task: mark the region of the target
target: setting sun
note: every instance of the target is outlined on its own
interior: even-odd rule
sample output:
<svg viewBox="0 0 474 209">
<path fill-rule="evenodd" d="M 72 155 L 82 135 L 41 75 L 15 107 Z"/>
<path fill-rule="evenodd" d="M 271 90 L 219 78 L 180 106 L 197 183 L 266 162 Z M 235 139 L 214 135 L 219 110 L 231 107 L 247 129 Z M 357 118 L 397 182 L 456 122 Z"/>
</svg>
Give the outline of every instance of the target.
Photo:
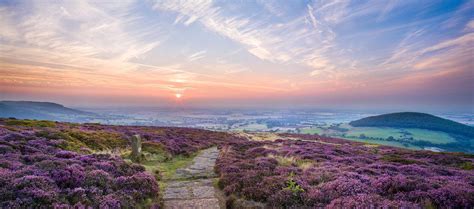
<svg viewBox="0 0 474 209">
<path fill-rule="evenodd" d="M 178 93 L 174 95 L 176 96 L 175 97 L 178 99 L 180 99 L 182 96 L 183 95 Z"/>
</svg>

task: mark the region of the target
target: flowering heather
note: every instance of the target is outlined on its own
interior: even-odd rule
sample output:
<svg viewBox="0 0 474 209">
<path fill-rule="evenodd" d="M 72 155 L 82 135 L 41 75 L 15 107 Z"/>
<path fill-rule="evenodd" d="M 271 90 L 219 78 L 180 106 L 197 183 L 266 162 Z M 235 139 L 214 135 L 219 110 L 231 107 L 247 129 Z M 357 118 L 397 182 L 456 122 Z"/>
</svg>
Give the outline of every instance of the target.
<svg viewBox="0 0 474 209">
<path fill-rule="evenodd" d="M 54 207 L 65 208 L 76 206 L 87 206 L 112 208 L 129 207 L 141 204 L 144 200 L 156 198 L 158 194 L 158 186 L 154 177 L 146 173 L 142 166 L 127 163 L 120 158 L 107 155 L 86 155 L 60 149 L 60 145 L 64 143 L 61 139 L 54 140 L 38 137 L 31 131 L 10 131 L 0 126 L 0 208 L 19 208 Z"/>
<path fill-rule="evenodd" d="M 57 123 L 54 128 L 33 128 L 36 134 L 48 138 L 55 138 L 66 139 L 68 142 L 66 149 L 71 149 L 81 151 L 80 149 L 85 147 L 96 150 L 105 150 L 109 149 L 124 148 L 130 145 L 130 136 L 138 134 L 144 139 L 144 150 L 148 147 L 158 147 L 173 155 L 188 155 L 196 152 L 196 151 L 232 141 L 239 140 L 239 138 L 224 132 L 218 132 L 189 128 L 167 127 L 126 126 L 117 126 L 93 124 L 86 124 L 82 125 L 78 124 L 61 123 Z M 16 127 L 24 129 L 26 127 Z"/>
<path fill-rule="evenodd" d="M 224 144 L 234 139 L 232 135 L 224 133 L 185 128 L 169 128 L 122 126 L 110 126 L 95 124 L 78 124 L 43 121 L 4 119 L 0 119 L 0 208 L 14 208 L 54 206 L 58 208 L 81 207 L 87 206 L 111 208 L 135 207 L 158 197 L 158 185 L 154 176 L 145 172 L 144 166 L 125 162 L 121 157 L 108 154 L 92 154 L 97 152 L 130 149 L 130 137 L 135 134 L 142 135 L 143 141 L 143 151 L 165 153 L 171 157 L 178 155 L 189 155 L 199 150 L 220 144 Z"/>
<path fill-rule="evenodd" d="M 426 151 L 414 151 L 384 146 L 371 145 L 344 140 L 307 135 L 282 134 L 277 141 L 249 141 L 227 133 L 185 128 L 122 126 L 111 126 L 94 124 L 44 123 L 28 122 L 26 126 L 18 122 L 7 124 L 9 119 L 0 119 L 0 208 L 36 207 L 53 206 L 58 208 L 83 207 L 89 206 L 103 208 L 135 207 L 158 197 L 157 181 L 140 165 L 127 163 L 119 157 L 107 154 L 92 154 L 97 152 L 129 149 L 131 136 L 138 133 L 143 139 L 143 151 L 164 154 L 171 158 L 176 155 L 189 155 L 199 150 L 218 145 L 221 150 L 215 169 L 220 177 L 218 184 L 231 201 L 237 198 L 265 203 L 269 208 L 458 208 L 474 208 L 474 156 L 460 153 L 437 153 Z"/>
<path fill-rule="evenodd" d="M 383 146 L 375 146 L 338 139 L 333 139 L 307 135 L 279 135 L 283 137 L 291 136 L 302 140 L 250 141 L 237 141 L 222 147 L 222 151 L 217 163 L 216 170 L 220 175 L 219 185 L 227 195 L 232 195 L 245 199 L 264 202 L 270 207 L 278 207 L 299 208 L 303 207 L 352 208 L 474 208 L 474 172 L 472 168 L 474 156 L 465 154 L 453 153 L 436 153 L 425 151 L 413 151 Z"/>
</svg>

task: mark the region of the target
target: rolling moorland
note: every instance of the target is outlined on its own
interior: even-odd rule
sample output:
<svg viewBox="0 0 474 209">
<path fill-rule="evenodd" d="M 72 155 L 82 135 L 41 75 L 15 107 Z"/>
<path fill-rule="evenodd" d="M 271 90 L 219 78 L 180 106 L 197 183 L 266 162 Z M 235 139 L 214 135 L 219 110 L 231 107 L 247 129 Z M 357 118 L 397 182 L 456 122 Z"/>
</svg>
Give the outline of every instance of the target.
<svg viewBox="0 0 474 209">
<path fill-rule="evenodd" d="M 357 141 L 386 145 L 418 150 L 461 152 L 474 153 L 474 148 L 472 132 L 472 115 L 468 113 L 462 114 L 439 114 L 455 121 L 453 121 L 422 113 L 396 113 L 377 116 L 377 113 L 354 111 L 305 109 L 287 110 L 283 111 L 277 110 L 207 109 L 174 109 L 170 108 L 134 109 L 125 108 L 117 109 L 92 109 L 78 110 L 58 104 L 49 102 L 15 101 L 2 101 L 0 105 L 0 117 L 13 117 L 23 119 L 33 119 L 85 123 L 96 123 L 116 125 L 160 126 L 173 127 L 186 127 L 229 132 L 262 132 L 314 134 Z M 371 121 L 375 117 L 377 125 L 365 124 L 363 126 L 357 125 L 356 121 Z"/>
<path fill-rule="evenodd" d="M 160 208 L 167 205 L 163 200 L 169 185 L 167 180 L 177 175 L 179 170 L 191 164 L 201 150 L 214 147 L 219 151 L 214 170 L 216 177 L 213 186 L 224 195 L 218 200 L 230 208 L 312 208 L 316 207 L 337 208 L 361 207 L 366 208 L 474 208 L 474 156 L 470 154 L 418 151 L 314 135 L 266 133 L 255 134 L 218 132 L 188 128 L 129 126 L 117 126 L 94 124 L 82 124 L 32 120 L 0 119 L 0 208 L 50 207 L 65 208 L 86 206 L 115 208 L 128 207 Z M 143 150 L 136 164 L 130 160 L 130 137 L 136 133 L 143 138 Z"/>
</svg>

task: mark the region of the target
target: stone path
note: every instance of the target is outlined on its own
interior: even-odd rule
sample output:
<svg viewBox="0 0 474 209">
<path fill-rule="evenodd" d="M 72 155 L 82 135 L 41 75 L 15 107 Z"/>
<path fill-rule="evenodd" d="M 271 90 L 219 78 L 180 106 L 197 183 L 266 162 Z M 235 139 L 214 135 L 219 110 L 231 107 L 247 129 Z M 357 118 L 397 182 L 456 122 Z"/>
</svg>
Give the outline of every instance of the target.
<svg viewBox="0 0 474 209">
<path fill-rule="evenodd" d="M 213 182 L 216 177 L 214 170 L 214 165 L 219 153 L 217 147 L 214 147 L 201 151 L 201 153 L 193 159 L 192 165 L 182 169 L 178 169 L 175 175 L 171 180 L 167 182 L 167 186 L 164 193 L 164 208 L 175 209 L 189 208 L 204 209 L 220 209 L 222 204 L 219 200 L 218 193 L 214 187 Z"/>
</svg>

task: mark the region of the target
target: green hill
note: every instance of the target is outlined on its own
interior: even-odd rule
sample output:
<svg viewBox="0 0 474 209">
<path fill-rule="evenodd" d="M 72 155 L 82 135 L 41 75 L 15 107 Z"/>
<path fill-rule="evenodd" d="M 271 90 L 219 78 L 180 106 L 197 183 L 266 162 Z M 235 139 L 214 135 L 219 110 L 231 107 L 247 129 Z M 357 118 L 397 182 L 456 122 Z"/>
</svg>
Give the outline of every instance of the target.
<svg viewBox="0 0 474 209">
<path fill-rule="evenodd" d="M 96 117 L 97 115 L 93 113 L 83 111 L 69 108 L 59 104 L 48 102 L 19 101 L 0 101 L 0 117 L 6 118 L 11 117 L 22 119 L 54 120 L 61 121 L 82 121 L 78 119 L 82 119 L 90 117 Z"/>
<path fill-rule="evenodd" d="M 350 125 L 356 127 L 382 127 L 405 128 L 414 128 L 431 130 L 436 131 L 440 131 L 455 135 L 459 135 L 470 138 L 474 138 L 474 127 L 462 124 L 457 122 L 432 115 L 424 113 L 410 112 L 402 112 L 398 113 L 383 114 L 381 115 L 368 117 L 354 121 L 350 122 Z"/>
</svg>

